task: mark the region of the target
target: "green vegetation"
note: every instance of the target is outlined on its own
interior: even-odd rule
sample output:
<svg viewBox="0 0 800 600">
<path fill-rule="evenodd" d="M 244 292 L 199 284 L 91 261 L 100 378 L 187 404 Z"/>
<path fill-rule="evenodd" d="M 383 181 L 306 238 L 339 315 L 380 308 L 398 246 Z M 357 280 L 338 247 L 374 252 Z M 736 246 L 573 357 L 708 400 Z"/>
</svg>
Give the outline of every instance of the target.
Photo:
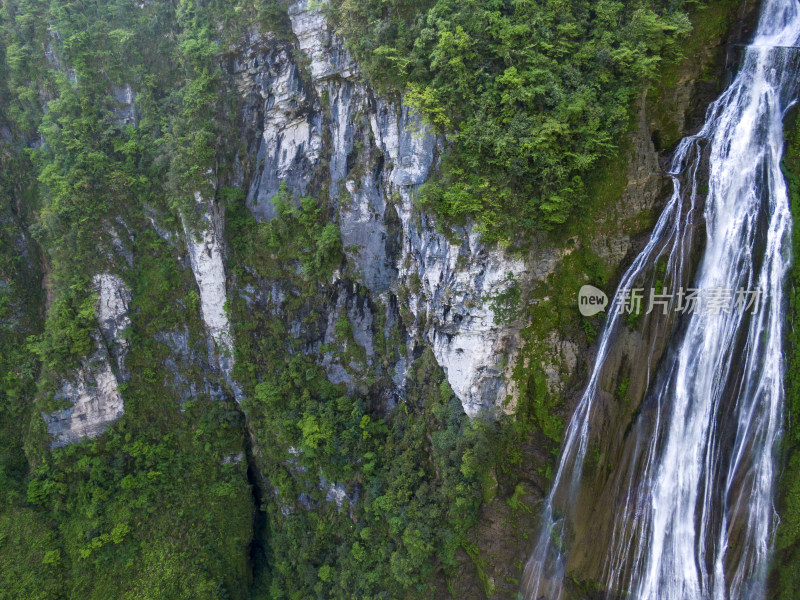
<svg viewBox="0 0 800 600">
<path fill-rule="evenodd" d="M 278 218 L 259 226 L 240 200 L 228 204 L 226 220 L 232 249 L 231 266 L 237 277 L 261 290 L 276 284 L 283 293 L 255 310 L 241 297 L 232 302 L 236 336 L 236 379 L 243 383 L 248 398 L 244 404 L 258 451 L 255 459 L 262 477 L 270 486 L 262 506 L 267 522 L 261 534 L 270 538 L 253 586 L 257 598 L 378 597 L 430 597 L 436 570 L 453 573 L 457 565 L 455 555 L 477 517 L 486 472 L 491 462 L 488 439 L 494 427 L 481 421 L 469 422 L 429 350 L 414 362 L 405 402 L 387 417 L 376 398 L 348 393 L 344 385 L 332 385 L 316 358 L 299 351 L 326 330 L 318 317 L 343 289 L 330 281 L 330 270 L 344 265 L 338 229 L 326 219 L 328 208 L 307 197 L 296 204 L 284 190 L 275 200 Z M 376 354 L 384 359 L 369 367 L 363 350 L 353 338 L 353 324 L 341 313 L 333 324 L 338 347 L 320 346 L 359 380 L 390 389 L 391 383 L 382 367 L 396 361 L 403 349 L 395 342 Z M 335 484 L 344 495 L 337 503 L 328 493 Z M 291 323 L 303 323 L 302 330 L 290 330 Z"/>
<path fill-rule="evenodd" d="M 600 319 L 574 321 L 574 293 L 587 275 L 598 285 L 611 280 L 606 265 L 582 246 L 538 290 L 527 290 L 511 276 L 506 291 L 488 299 L 499 323 L 530 322 L 515 377 L 521 396 L 516 415 L 470 422 L 429 350 L 409 358 L 405 331 L 413 315 L 389 294 L 377 300 L 364 286 L 343 252 L 341 236 L 324 186 L 309 197 L 293 198 L 284 187 L 274 200 L 277 219 L 258 224 L 245 206 L 234 162 L 242 153 L 240 103 L 229 67 L 253 24 L 281 39 L 289 35 L 285 6 L 276 0 L 7 0 L 0 5 L 0 599 L 281 598 L 429 598 L 471 568 L 486 593 L 502 586 L 475 533 L 480 509 L 498 503 L 514 513 L 515 535 L 523 536 L 532 490 L 520 478 L 535 445 L 538 483 L 544 486 L 563 431 L 563 400 L 551 392 L 543 368 L 549 331 L 596 333 Z M 331 10 L 368 76 L 386 92 L 400 91 L 450 142 L 439 179 L 423 189 L 419 204 L 457 221 L 475 219 L 488 240 L 505 242 L 531 228 L 554 228 L 558 236 L 576 233 L 561 226 L 571 214 L 579 236 L 597 229 L 597 214 L 617 200 L 626 182 L 619 135 L 629 126 L 631 101 L 689 32 L 682 1 L 590 2 L 583 0 L 486 2 L 341 0 Z M 91 277 L 106 270 L 120 276 L 132 292 L 126 366 L 132 377 L 120 385 L 126 414 L 101 436 L 66 448 L 53 448 L 39 413 L 53 410 L 55 392 L 95 350 L 99 336 Z M 199 298 L 180 235 L 197 227 L 212 202 L 224 211 L 237 379 L 247 399 L 236 407 L 222 375 L 209 366 Z M 358 303 L 372 312 L 373 355 L 359 343 Z M 410 359 L 408 387 L 395 397 L 393 377 L 401 359 Z M 137 94 L 132 107 L 117 99 L 128 86 Z M 415 275 L 401 294 L 419 293 L 422 283 Z"/>
<path fill-rule="evenodd" d="M 245 452 L 244 417 L 234 405 L 209 398 L 201 366 L 188 361 L 179 375 L 201 392 L 183 406 L 164 361 L 171 351 L 156 336 L 188 327 L 190 352 L 203 356 L 205 341 L 192 274 L 180 266 L 181 253 L 156 235 L 147 218 L 152 213 L 170 230 L 179 231 L 182 211 L 190 224 L 195 219 L 193 192 L 209 190 L 192 177 L 227 157 L 232 114 L 220 63 L 224 50 L 208 34 L 223 22 L 232 37 L 240 33 L 231 16 L 240 15 L 239 24 L 258 21 L 259 7 L 237 3 L 152 2 L 141 8 L 126 0 L 104 2 L 21 0 L 1 3 L 0 24 L 0 598 L 83 599 L 134 598 L 247 598 L 250 578 L 249 553 L 254 509 L 244 463 L 229 459 Z M 131 327 L 124 333 L 132 342 L 126 361 L 132 379 L 121 386 L 126 415 L 102 437 L 63 449 L 51 449 L 39 411 L 52 409 L 52 393 L 95 348 L 98 332 L 91 276 L 107 270 L 120 274 L 132 290 Z M 137 93 L 135 108 L 122 105 L 115 96 L 129 83 Z M 43 275 L 52 301 L 44 317 Z M 132 265 L 113 246 L 117 242 L 132 256 Z"/>
<path fill-rule="evenodd" d="M 77 366 L 79 360 L 91 353 L 94 345 L 89 332 L 96 324 L 96 296 L 81 294 L 79 290 L 89 288 L 88 284 L 83 281 L 81 286 L 76 285 L 71 287 L 62 294 L 51 307 L 43 335 L 39 338 L 31 337 L 29 347 L 49 369 L 56 370 Z"/>
<path fill-rule="evenodd" d="M 692 11 L 691 18 L 693 27 L 691 36 L 681 42 L 682 60 L 669 62 L 661 66 L 658 77 L 652 84 L 647 94 L 648 115 L 652 122 L 656 149 L 661 152 L 668 151 L 674 147 L 684 135 L 683 115 L 674 110 L 676 101 L 675 92 L 681 79 L 692 78 L 701 87 L 711 88 L 706 94 L 705 100 L 709 101 L 721 92 L 721 86 L 725 83 L 716 70 L 713 52 L 722 52 L 720 46 L 736 18 L 740 18 L 739 12 L 747 7 L 739 0 L 719 0 L 714 2 L 699 3 Z"/>
<path fill-rule="evenodd" d="M 638 0 L 634 2 L 569 0 L 465 1 L 394 2 L 390 8 L 379 0 L 336 0 L 333 15 L 363 69 L 375 84 L 405 92 L 405 98 L 438 130 L 448 133 L 449 147 L 439 179 L 426 185 L 421 193 L 420 205 L 454 220 L 474 219 L 487 240 L 509 241 L 513 234 L 561 225 L 586 199 L 586 179 L 602 159 L 617 154 L 620 135 L 627 130 L 632 100 L 657 73 L 661 61 L 680 57 L 680 42 L 692 29 L 681 0 Z"/>
<path fill-rule="evenodd" d="M 242 463 L 222 464 L 225 457 L 241 451 L 241 414 L 222 404 L 206 400 L 178 411 L 177 403 L 162 404 L 161 421 L 145 425 L 133 425 L 138 416 L 135 412 L 100 438 L 55 452 L 35 469 L 27 488 L 27 502 L 52 525 L 57 536 L 51 533 L 40 542 L 45 550 L 44 565 L 58 575 L 60 593 L 46 597 L 93 598 L 246 598 L 248 576 L 246 559 L 251 533 L 251 501 Z"/>
<path fill-rule="evenodd" d="M 59 585 L 58 573 L 50 566 L 57 559 L 53 552 L 55 537 L 44 516 L 25 504 L 26 482 L 29 466 L 24 447 L 32 435 L 26 424 L 30 422 L 39 367 L 35 356 L 26 349 L 26 338 L 41 332 L 43 294 L 40 285 L 41 275 L 36 254 L 38 250 L 30 238 L 20 237 L 35 205 L 34 178 L 32 164 L 15 138 L 18 132 L 10 115 L 13 111 L 5 61 L 0 60 L 0 582 L 0 598 L 17 598 L 46 599 L 53 598 Z M 0 35 L 0 58 L 6 49 L 6 41 Z M 13 589 L 4 582 L 15 581 Z"/>
<path fill-rule="evenodd" d="M 506 278 L 507 284 L 505 289 L 492 297 L 483 299 L 489 302 L 496 322 L 504 324 L 508 324 L 516 319 L 518 314 L 518 307 L 521 296 L 521 290 L 518 282 L 512 273 L 508 273 Z"/>
<path fill-rule="evenodd" d="M 773 575 L 776 584 L 774 597 L 787 600 L 794 597 L 800 585 L 800 517 L 800 330 L 796 325 L 800 319 L 800 236 L 795 228 L 792 237 L 792 270 L 788 284 L 789 298 L 789 322 L 785 330 L 787 351 L 786 398 L 787 429 L 784 435 L 783 447 L 785 460 L 780 482 L 780 499 L 778 507 L 781 520 L 776 537 L 776 547 L 777 553 Z M 800 120 L 795 117 L 787 133 L 787 142 L 783 165 L 789 189 L 792 214 L 796 225 L 800 220 Z"/>
</svg>

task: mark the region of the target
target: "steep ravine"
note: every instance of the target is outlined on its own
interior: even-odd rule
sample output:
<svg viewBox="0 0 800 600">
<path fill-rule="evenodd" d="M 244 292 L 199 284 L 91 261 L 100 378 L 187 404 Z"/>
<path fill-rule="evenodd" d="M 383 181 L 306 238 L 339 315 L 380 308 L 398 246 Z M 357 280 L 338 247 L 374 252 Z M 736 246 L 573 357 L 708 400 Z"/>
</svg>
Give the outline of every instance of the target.
<svg viewBox="0 0 800 600">
<path fill-rule="evenodd" d="M 235 53 L 230 67 L 243 101 L 243 137 L 248 142 L 238 170 L 251 213 L 267 221 L 274 215 L 273 200 L 283 182 L 288 192 L 299 195 L 329 194 L 339 227 L 351 277 L 366 288 L 366 313 L 351 316 L 358 325 L 353 333 L 366 348 L 372 339 L 370 306 L 385 305 L 389 323 L 404 309 L 411 313 L 403 322 L 408 350 L 390 370 L 395 387 L 402 392 L 404 371 L 418 344 L 430 346 L 468 416 L 494 407 L 512 413 L 518 393 L 512 376 L 525 318 L 497 322 L 491 298 L 508 290 L 510 277 L 536 302 L 534 288 L 557 270 L 560 260 L 584 248 L 600 259 L 601 271 L 612 274 L 630 253 L 633 238 L 646 231 L 652 209 L 663 199 L 665 178 L 659 174 L 660 161 L 652 143 L 664 119 L 643 97 L 630 138 L 629 158 L 609 166 L 610 175 L 598 178 L 598 193 L 604 201 L 623 191 L 615 206 L 592 206 L 573 228 L 574 233 L 588 234 L 575 246 L 576 236 L 541 237 L 523 254 L 484 247 L 470 228 L 453 230 L 449 236 L 438 231 L 434 218 L 413 208 L 413 191 L 433 173 L 444 141 L 431 134 L 402 102 L 384 100 L 364 83 L 340 40 L 330 31 L 322 10 L 298 1 L 287 10 L 293 33 L 289 38 L 254 31 Z M 225 222 L 221 209 L 197 196 L 205 224 L 173 233 L 159 225 L 156 213 L 149 220 L 170 245 L 181 235 L 198 288 L 201 312 L 209 338 L 209 359 L 222 369 L 229 381 L 233 350 L 225 304 L 230 293 L 246 297 L 251 308 L 258 290 L 238 286 L 226 274 Z M 680 122 L 701 110 L 703 95 L 691 95 L 700 72 L 719 62 L 721 52 L 708 52 L 719 40 L 714 37 L 679 73 L 678 85 L 662 92 L 682 97 L 666 120 Z M 96 277 L 112 283 L 97 289 L 125 297 L 124 283 L 110 274 Z M 325 366 L 334 381 L 351 380 L 345 367 L 333 363 Z M 109 227 L 112 244 L 123 257 L 129 252 L 114 227 Z M 123 312 L 100 319 L 119 331 L 125 327 Z M 553 362 L 565 360 L 558 340 L 550 343 Z M 555 371 L 548 366 L 551 387 L 562 389 Z M 128 94 L 122 102 L 131 106 L 136 94 Z M 308 64 L 297 63 L 295 56 L 306 56 Z M 593 231 L 582 230 L 592 218 Z"/>
<path fill-rule="evenodd" d="M 274 515 L 304 522 L 301 513 L 336 514 L 340 526 L 361 526 L 353 509 L 370 490 L 342 464 L 308 474 L 299 446 L 321 415 L 292 415 L 306 426 L 297 440 L 270 438 L 270 407 L 280 405 L 281 395 L 254 375 L 256 367 L 276 371 L 273 352 L 286 364 L 311 381 L 316 368 L 338 389 L 327 398 L 333 406 L 346 391 L 372 415 L 422 414 L 424 392 L 448 407 L 433 409 L 442 429 L 463 416 L 488 422 L 491 435 L 513 421 L 519 425 L 492 451 L 503 456 L 471 493 L 483 494 L 477 521 L 446 575 L 440 567 L 431 575 L 436 598 L 514 598 L 564 424 L 571 414 L 593 358 L 600 318 L 582 320 L 575 309 L 575 293 L 586 282 L 610 291 L 645 240 L 670 191 L 663 168 L 677 138 L 691 132 L 736 63 L 730 44 L 747 39 L 757 7 L 753 3 L 721 2 L 692 16 L 698 29 L 683 61 L 667 68 L 663 79 L 639 99 L 619 160 L 608 160 L 590 182 L 591 202 L 557 234 L 532 233 L 530 244 L 506 250 L 485 245 L 472 227 L 441 223 L 414 205 L 418 187 L 436 175 L 447 140 L 432 133 L 400 96 L 381 96 L 366 81 L 317 2 L 304 0 L 291 4 L 280 19 L 286 30 L 268 32 L 254 25 L 226 54 L 225 70 L 235 91 L 237 148 L 233 174 L 213 183 L 214 194 L 195 196 L 196 217 L 182 221 L 153 208 L 141 222 L 123 212 L 96 233 L 105 267 L 91 278 L 97 317 L 89 354 L 57 384 L 56 409 L 44 411 L 48 443 L 54 448 L 101 436 L 129 407 L 146 423 L 194 415 L 200 398 L 213 397 L 236 435 L 211 443 L 215 426 L 190 426 L 209 473 L 223 471 L 253 492 L 250 548 L 226 551 L 249 553 L 250 579 L 265 588 Z M 625 357 L 663 340 L 624 331 L 602 387 L 608 394 L 605 417 L 610 439 L 624 434 L 613 426 L 630 418 L 641 396 L 646 374 L 634 372 Z M 319 250 L 316 262 L 279 264 L 278 252 L 249 264 L 270 224 L 282 223 L 281 202 L 300 207 L 302 195 L 322 199 L 320 213 L 302 213 L 302 230 L 314 231 Z M 119 124 L 137 123 L 137 91 L 127 85 L 116 96 Z M 173 287 L 154 291 L 134 273 L 141 261 L 154 261 Z M 145 392 L 181 406 L 179 416 L 151 407 L 135 393 L 142 380 Z M 150 295 L 176 308 L 178 317 L 163 318 L 141 299 Z M 341 234 L 341 262 L 336 245 L 325 246 L 325 223 L 334 223 Z M 365 443 L 381 434 L 368 417 L 354 427 Z M 439 468 L 430 456 L 418 461 L 433 474 Z M 261 414 L 247 413 L 252 402 L 263 402 Z M 419 436 L 433 447 L 433 436 L 427 431 Z M 617 397 L 624 381 L 627 397 Z"/>
<path fill-rule="evenodd" d="M 482 248 L 477 238 L 462 231 L 459 248 L 437 231 L 430 215 L 415 215 L 412 197 L 414 188 L 426 180 L 442 144 L 410 116 L 407 108 L 386 103 L 360 81 L 357 70 L 338 39 L 330 33 L 322 14 L 298 2 L 289 11 L 295 42 L 254 35 L 235 69 L 239 89 L 247 99 L 245 113 L 254 127 L 248 126 L 249 154 L 259 157 L 248 187 L 248 205 L 257 217 L 270 219 L 271 197 L 278 193 L 281 180 L 296 194 L 329 193 L 334 206 L 348 260 L 365 288 L 343 286 L 337 302 L 355 325 L 354 338 L 369 350 L 376 307 L 386 306 L 385 323 L 402 322 L 407 349 L 393 368 L 385 398 L 402 398 L 404 367 L 415 357 L 417 344 L 429 344 L 468 414 L 503 402 L 505 388 L 520 393 L 512 377 L 517 350 L 525 339 L 524 361 L 540 361 L 547 382 L 545 390 L 523 383 L 524 393 L 554 395 L 580 386 L 583 361 L 588 359 L 583 330 L 563 338 L 539 335 L 534 312 L 498 327 L 485 298 L 502 290 L 508 273 L 520 280 L 526 302 L 536 305 L 538 294 L 546 295 L 548 276 L 576 251 L 572 236 L 562 242 L 544 237 L 530 253 L 515 259 Z M 650 212 L 666 199 L 668 179 L 658 173 L 662 163 L 652 139 L 664 140 L 653 131 L 670 123 L 684 123 L 678 131 L 686 132 L 728 76 L 725 67 L 732 65 L 728 47 L 719 43 L 724 30 L 718 25 L 713 37 L 680 66 L 675 87 L 662 86 L 659 98 L 676 97 L 667 116 L 645 98 L 640 102 L 627 161 L 611 167 L 624 172 L 598 184 L 598 194 L 621 194 L 612 212 L 605 205 L 589 214 L 593 227 L 575 226 L 589 255 L 598 256 L 607 286 L 647 230 Z M 503 499 L 513 488 L 485 504 L 476 533 L 478 555 L 465 562 L 478 561 L 485 578 L 478 591 L 472 566 L 454 583 L 456 596 L 512 593 L 516 569 L 513 564 L 529 550 L 523 536 L 511 534 L 509 523 L 532 523 L 532 516 L 509 510 Z M 536 447 L 548 446 L 544 438 L 522 446 L 529 459 L 521 479 L 546 487 L 535 467 L 551 460 Z M 728 42 L 747 38 L 755 9 L 747 5 L 748 22 L 739 20 L 741 6 L 730 4 L 731 23 Z M 357 380 L 335 357 L 322 361 L 333 382 Z M 307 72 L 291 62 L 293 42 L 311 60 Z M 315 348 L 330 342 L 332 317 L 320 339 L 305 341 L 306 347 Z M 372 300 L 354 302 L 346 296 L 364 288 Z M 605 387 L 614 391 L 626 376 L 623 369 Z M 507 410 L 512 410 L 517 400 L 513 394 Z M 399 316 L 404 307 L 412 322 Z M 496 367 L 505 354 L 506 367 Z"/>
</svg>

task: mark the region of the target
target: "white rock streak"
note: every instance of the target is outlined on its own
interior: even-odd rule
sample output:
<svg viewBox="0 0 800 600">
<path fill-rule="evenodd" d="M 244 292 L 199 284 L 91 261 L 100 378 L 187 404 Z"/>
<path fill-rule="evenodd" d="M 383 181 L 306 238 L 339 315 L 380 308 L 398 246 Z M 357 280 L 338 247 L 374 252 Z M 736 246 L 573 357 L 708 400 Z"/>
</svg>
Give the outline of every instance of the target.
<svg viewBox="0 0 800 600">
<path fill-rule="evenodd" d="M 241 391 L 232 378 L 232 371 L 234 364 L 234 349 L 229 320 L 225 306 L 227 298 L 226 293 L 226 277 L 221 244 L 216 227 L 207 213 L 204 217 L 206 227 L 196 234 L 190 231 L 184 219 L 184 231 L 192 269 L 199 291 L 201 312 L 205 327 L 209 337 L 209 358 L 212 363 L 216 361 L 225 376 L 226 380 L 233 390 L 237 400 L 241 400 Z M 194 198 L 199 203 L 204 201 L 198 191 Z"/>
<path fill-rule="evenodd" d="M 124 402 L 118 390 L 118 382 L 106 358 L 89 367 L 82 367 L 73 380 L 65 383 L 57 396 L 71 402 L 72 406 L 48 415 L 43 415 L 46 422 L 48 431 L 53 437 L 52 447 L 60 447 L 77 442 L 86 437 L 95 437 L 104 432 L 108 425 L 124 414 Z"/>
</svg>

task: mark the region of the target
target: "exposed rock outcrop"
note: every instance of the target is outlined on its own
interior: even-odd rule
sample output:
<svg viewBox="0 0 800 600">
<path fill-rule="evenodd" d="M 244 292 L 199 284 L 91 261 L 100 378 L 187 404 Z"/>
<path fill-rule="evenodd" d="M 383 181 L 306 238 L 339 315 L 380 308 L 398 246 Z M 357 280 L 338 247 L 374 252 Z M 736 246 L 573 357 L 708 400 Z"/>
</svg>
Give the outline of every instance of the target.
<svg viewBox="0 0 800 600">
<path fill-rule="evenodd" d="M 225 267 L 223 256 L 222 227 L 219 219 L 215 217 L 214 207 L 203 215 L 203 227 L 198 233 L 192 232 L 184 221 L 184 230 L 191 266 L 199 291 L 201 313 L 208 337 L 209 362 L 218 366 L 223 373 L 237 400 L 241 400 L 242 392 L 232 377 L 234 361 L 234 349 L 226 307 L 227 297 L 227 289 Z M 201 195 L 197 192 L 194 199 L 199 203 L 203 202 Z"/>
<path fill-rule="evenodd" d="M 131 294 L 124 282 L 114 274 L 104 273 L 93 277 L 94 289 L 98 296 L 97 305 L 98 330 L 92 333 L 95 344 L 95 352 L 81 361 L 80 367 L 63 381 L 55 397 L 57 401 L 67 401 L 71 406 L 47 415 L 43 415 L 48 431 L 53 438 L 52 447 L 61 447 L 88 437 L 94 437 L 104 432 L 109 425 L 124 414 L 124 403 L 119 390 L 119 383 L 129 378 L 124 363 L 129 344 L 122 334 L 130 324 L 128 313 Z"/>
<path fill-rule="evenodd" d="M 469 416 L 504 403 L 507 393 L 508 356 L 518 344 L 518 328 L 498 325 L 489 300 L 506 288 L 511 277 L 525 276 L 526 263 L 484 246 L 476 233 L 462 231 L 464 242 L 451 242 L 437 229 L 433 217 L 419 215 L 413 206 L 416 192 L 433 171 L 444 141 L 433 134 L 403 101 L 380 98 L 362 79 L 341 41 L 332 33 L 320 8 L 304 0 L 290 5 L 289 13 L 296 46 L 309 60 L 307 71 L 293 61 L 293 44 L 253 32 L 235 67 L 238 88 L 246 100 L 245 124 L 257 156 L 247 195 L 248 205 L 257 217 L 268 220 L 275 215 L 271 200 L 279 191 L 282 181 L 293 194 L 328 193 L 333 201 L 345 251 L 356 278 L 369 290 L 371 298 L 386 305 L 396 303 L 412 317 L 404 320 L 411 355 L 416 344 L 430 344 Z M 355 321 L 355 334 L 370 355 L 372 331 L 368 320 Z M 324 359 L 334 381 L 348 381 L 343 369 Z M 403 365 L 395 366 L 395 384 L 402 390 Z"/>
</svg>

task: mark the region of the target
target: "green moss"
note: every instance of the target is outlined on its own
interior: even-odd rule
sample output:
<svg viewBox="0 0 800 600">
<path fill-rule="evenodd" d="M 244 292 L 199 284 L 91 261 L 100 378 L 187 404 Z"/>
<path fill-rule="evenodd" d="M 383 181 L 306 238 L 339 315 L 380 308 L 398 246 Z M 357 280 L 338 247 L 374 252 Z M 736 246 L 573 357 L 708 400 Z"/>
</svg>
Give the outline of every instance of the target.
<svg viewBox="0 0 800 600">
<path fill-rule="evenodd" d="M 787 600 L 796 596 L 796 591 L 800 586 L 800 329 L 797 325 L 800 321 L 800 237 L 796 227 L 800 220 L 800 120 L 795 117 L 787 128 L 787 143 L 784 156 L 783 167 L 789 188 L 790 200 L 794 224 L 792 235 L 792 266 L 788 284 L 789 306 L 788 322 L 785 329 L 787 353 L 786 392 L 786 409 L 787 423 L 783 444 L 785 458 L 780 480 L 778 510 L 781 519 L 776 536 L 776 547 L 775 568 L 773 574 L 773 597 Z"/>
<path fill-rule="evenodd" d="M 464 544 L 464 548 L 477 571 L 479 579 L 483 587 L 483 591 L 487 598 L 491 598 L 495 592 L 495 586 L 487 571 L 487 564 L 482 555 L 478 546 L 474 544 Z"/>
<path fill-rule="evenodd" d="M 678 119 L 684 117 L 676 112 L 674 92 L 679 83 L 688 79 L 699 81 L 709 81 L 721 85 L 721 79 L 714 69 L 717 56 L 714 51 L 721 43 L 733 24 L 737 22 L 740 12 L 744 6 L 742 0 L 717 0 L 719 1 L 698 3 L 691 11 L 692 34 L 682 44 L 683 60 L 669 62 L 661 68 L 659 77 L 649 89 L 647 99 L 648 115 L 652 121 L 652 128 L 656 133 L 657 151 L 667 151 L 674 147 L 684 135 L 684 123 Z"/>
<path fill-rule="evenodd" d="M 630 378 L 625 376 L 620 382 L 616 393 L 616 397 L 617 401 L 627 404 L 631 403 L 630 402 L 630 398 L 628 394 L 628 389 L 630 385 Z"/>
</svg>

